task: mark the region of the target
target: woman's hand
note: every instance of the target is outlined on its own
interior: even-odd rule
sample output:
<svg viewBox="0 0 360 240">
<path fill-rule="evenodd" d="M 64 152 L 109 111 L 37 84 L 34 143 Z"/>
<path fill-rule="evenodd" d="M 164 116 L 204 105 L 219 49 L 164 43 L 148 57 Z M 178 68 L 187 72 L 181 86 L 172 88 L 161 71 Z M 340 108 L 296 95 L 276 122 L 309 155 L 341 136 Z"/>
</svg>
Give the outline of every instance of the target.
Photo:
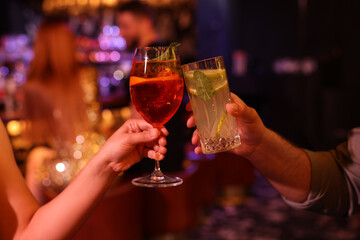
<svg viewBox="0 0 360 240">
<path fill-rule="evenodd" d="M 124 171 L 128 169 L 143 157 L 151 158 L 157 160 L 162 160 L 167 151 L 166 146 L 167 142 L 165 137 L 169 134 L 165 127 L 159 129 L 155 128 L 144 120 L 138 119 L 132 119 L 125 122 L 107 141 L 101 149 L 98 154 L 103 155 L 113 170 L 117 172 Z"/>
<path fill-rule="evenodd" d="M 129 120 L 111 136 L 100 150 L 86 165 L 69 185 L 51 201 L 40 207 L 28 189 L 16 164 L 5 128 L 0 119 L 0 202 L 1 206 L 0 223 L 0 239 L 70 239 L 89 215 L 91 211 L 104 195 L 116 176 L 118 171 L 124 171 L 145 156 L 159 160 L 163 159 L 167 149 L 165 148 L 168 131 L 164 128 L 156 129 L 143 120 Z"/>
<path fill-rule="evenodd" d="M 240 134 L 242 144 L 237 148 L 232 151 L 243 157 L 249 157 L 256 149 L 260 144 L 267 130 L 267 128 L 263 125 L 262 121 L 256 111 L 252 108 L 247 106 L 239 97 L 232 93 L 231 92 L 232 101 L 234 102 L 226 104 L 226 109 L 228 113 L 236 118 L 237 126 L 238 130 Z M 195 130 L 192 139 L 192 144 L 197 145 L 195 148 L 195 153 L 200 154 L 202 153 L 201 147 L 199 146 L 200 142 L 200 138 L 198 134 L 197 130 Z M 195 119 L 192 114 L 187 121 L 187 126 L 190 128 L 195 126 Z M 187 111 L 192 111 L 190 101 L 186 107 Z"/>
</svg>

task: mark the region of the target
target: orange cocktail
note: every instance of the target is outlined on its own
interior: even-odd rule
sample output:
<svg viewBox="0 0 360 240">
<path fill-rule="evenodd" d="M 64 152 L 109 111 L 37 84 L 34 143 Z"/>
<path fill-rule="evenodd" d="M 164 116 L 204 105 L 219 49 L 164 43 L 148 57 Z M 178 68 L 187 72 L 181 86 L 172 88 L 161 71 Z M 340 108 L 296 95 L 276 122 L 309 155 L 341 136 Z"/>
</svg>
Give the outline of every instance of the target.
<svg viewBox="0 0 360 240">
<path fill-rule="evenodd" d="M 182 76 L 175 70 L 181 64 L 177 59 L 172 61 L 151 61 L 146 63 L 146 67 L 144 61 L 134 62 L 133 63 L 130 80 L 130 93 L 132 102 L 140 115 L 148 122 L 156 127 L 160 127 L 170 120 L 177 110 L 181 102 L 183 95 L 183 91 L 184 85 Z"/>
<path fill-rule="evenodd" d="M 184 89 L 184 85 L 179 57 L 176 51 L 177 43 L 173 43 L 168 47 L 150 47 L 138 48 L 135 50 L 130 77 L 130 93 L 132 102 L 136 110 L 144 119 L 155 127 L 160 128 L 171 119 L 181 104 Z M 160 169 L 160 163 L 156 159 L 154 171 L 150 175 L 133 179 L 132 183 L 137 186 L 148 187 L 170 187 L 182 184 L 182 179 L 178 177 L 168 176 L 162 173 Z"/>
</svg>

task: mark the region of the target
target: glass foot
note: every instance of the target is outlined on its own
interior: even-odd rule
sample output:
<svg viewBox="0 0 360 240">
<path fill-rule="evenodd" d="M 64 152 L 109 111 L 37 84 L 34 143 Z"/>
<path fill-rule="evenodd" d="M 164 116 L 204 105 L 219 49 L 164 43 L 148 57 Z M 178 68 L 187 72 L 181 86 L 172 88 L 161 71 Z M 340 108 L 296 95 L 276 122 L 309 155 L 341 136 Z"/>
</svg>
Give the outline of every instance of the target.
<svg viewBox="0 0 360 240">
<path fill-rule="evenodd" d="M 183 183 L 183 181 L 181 178 L 177 177 L 172 177 L 164 175 L 160 176 L 148 175 L 148 176 L 136 178 L 132 180 L 132 184 L 142 187 L 170 187 L 177 186 Z"/>
</svg>

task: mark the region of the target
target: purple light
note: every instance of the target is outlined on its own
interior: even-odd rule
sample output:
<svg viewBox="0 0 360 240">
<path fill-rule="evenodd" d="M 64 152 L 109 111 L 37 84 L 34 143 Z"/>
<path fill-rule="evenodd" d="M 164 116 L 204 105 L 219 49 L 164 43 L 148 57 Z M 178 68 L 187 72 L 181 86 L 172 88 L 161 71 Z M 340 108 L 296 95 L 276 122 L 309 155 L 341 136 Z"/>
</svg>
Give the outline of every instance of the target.
<svg viewBox="0 0 360 240">
<path fill-rule="evenodd" d="M 186 154 L 188 159 L 191 160 L 201 160 L 205 159 L 212 160 L 214 159 L 216 155 L 214 154 L 197 154 L 193 151 L 191 151 Z"/>
<path fill-rule="evenodd" d="M 105 60 L 103 61 L 109 61 L 110 57 L 110 54 L 108 52 L 104 52 Z"/>
<path fill-rule="evenodd" d="M 98 62 L 104 62 L 109 60 L 109 53 L 101 51 L 97 52 L 95 54 L 95 60 Z"/>
<path fill-rule="evenodd" d="M 214 154 L 204 154 L 204 157 L 207 159 L 211 160 L 215 159 L 216 155 Z"/>
<path fill-rule="evenodd" d="M 101 87 L 104 87 L 105 88 L 109 86 L 110 82 L 109 78 L 105 77 L 101 77 L 103 78 L 100 78 L 100 83 Z"/>
<path fill-rule="evenodd" d="M 28 42 L 29 39 L 28 38 L 25 34 L 20 34 L 17 38 L 17 44 L 21 46 L 25 46 Z"/>
<path fill-rule="evenodd" d="M 111 78 L 111 84 L 115 86 L 118 86 L 119 85 L 121 81 L 118 80 L 114 78 Z"/>
<path fill-rule="evenodd" d="M 9 70 L 6 66 L 2 66 L 0 69 L 0 75 L 5 76 L 7 76 L 9 74 Z"/>
<path fill-rule="evenodd" d="M 117 37 L 115 38 L 113 43 L 116 48 L 122 50 L 126 48 L 126 42 L 124 38 L 120 37 Z"/>
<path fill-rule="evenodd" d="M 96 52 L 95 55 L 95 60 L 98 62 L 102 62 L 104 60 L 104 56 L 103 56 L 102 52 Z"/>
<path fill-rule="evenodd" d="M 110 53 L 110 57 L 111 61 L 115 62 L 120 60 L 120 56 L 121 57 L 119 52 L 115 51 L 113 51 Z"/>
<path fill-rule="evenodd" d="M 29 62 L 30 61 L 33 59 L 34 55 L 33 51 L 30 49 L 26 50 L 25 50 L 22 55 L 23 55 L 24 60 Z"/>
<path fill-rule="evenodd" d="M 99 42 L 101 43 L 99 44 L 101 49 L 104 50 L 105 50 L 109 49 L 110 45 L 108 41 L 103 39 Z"/>
<path fill-rule="evenodd" d="M 125 61 L 121 61 L 120 67 L 124 73 L 126 75 L 130 73 L 132 66 L 132 61 L 130 60 L 123 60 Z"/>
<path fill-rule="evenodd" d="M 100 34 L 98 38 L 99 43 L 100 47 L 102 50 L 106 50 L 110 48 L 110 44 L 111 44 L 109 39 L 110 38 L 103 34 Z"/>
<path fill-rule="evenodd" d="M 16 43 L 17 42 L 13 41 L 13 39 L 11 39 L 5 43 L 5 48 L 7 52 L 12 52 L 16 50 Z"/>
<path fill-rule="evenodd" d="M 114 36 L 118 36 L 120 34 L 120 30 L 119 27 L 115 26 L 112 26 L 111 30 L 112 28 L 111 35 Z"/>
<path fill-rule="evenodd" d="M 107 25 L 106 24 L 103 28 L 103 33 L 107 36 L 111 35 L 111 34 L 113 31 L 111 26 Z"/>
<path fill-rule="evenodd" d="M 19 72 L 18 72 L 14 74 L 14 78 L 16 83 L 20 85 L 24 84 L 26 80 L 24 74 L 23 74 Z"/>
<path fill-rule="evenodd" d="M 100 91 L 100 95 L 102 96 L 106 96 L 110 95 L 110 88 L 106 87 L 102 87 L 98 90 Z"/>
<path fill-rule="evenodd" d="M 187 158 L 190 160 L 201 160 L 203 157 L 202 156 L 197 154 L 193 151 L 187 153 Z"/>
</svg>

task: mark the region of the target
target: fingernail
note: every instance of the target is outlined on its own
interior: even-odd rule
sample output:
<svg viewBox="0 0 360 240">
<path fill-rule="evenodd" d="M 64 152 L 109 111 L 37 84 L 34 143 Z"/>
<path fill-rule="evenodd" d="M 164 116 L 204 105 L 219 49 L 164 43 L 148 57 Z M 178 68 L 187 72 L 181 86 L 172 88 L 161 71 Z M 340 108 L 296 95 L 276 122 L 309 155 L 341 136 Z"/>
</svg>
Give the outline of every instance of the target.
<svg viewBox="0 0 360 240">
<path fill-rule="evenodd" d="M 156 129 L 152 129 L 150 133 L 150 136 L 153 137 L 157 137 L 158 135 L 158 133 Z"/>
</svg>

